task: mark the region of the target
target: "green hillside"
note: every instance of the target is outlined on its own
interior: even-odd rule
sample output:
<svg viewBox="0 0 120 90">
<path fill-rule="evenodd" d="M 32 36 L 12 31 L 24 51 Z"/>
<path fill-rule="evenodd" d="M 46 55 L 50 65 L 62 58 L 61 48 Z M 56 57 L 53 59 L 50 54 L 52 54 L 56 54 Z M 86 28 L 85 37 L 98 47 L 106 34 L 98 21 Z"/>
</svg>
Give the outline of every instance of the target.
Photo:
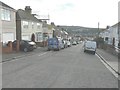
<svg viewBox="0 0 120 90">
<path fill-rule="evenodd" d="M 98 31 L 98 28 L 91 28 L 78 26 L 59 26 L 60 28 L 68 32 L 68 33 L 74 35 L 72 34 L 76 35 L 89 36 L 93 36 L 98 35 L 99 32 L 103 30 L 104 29 L 99 29 Z"/>
</svg>

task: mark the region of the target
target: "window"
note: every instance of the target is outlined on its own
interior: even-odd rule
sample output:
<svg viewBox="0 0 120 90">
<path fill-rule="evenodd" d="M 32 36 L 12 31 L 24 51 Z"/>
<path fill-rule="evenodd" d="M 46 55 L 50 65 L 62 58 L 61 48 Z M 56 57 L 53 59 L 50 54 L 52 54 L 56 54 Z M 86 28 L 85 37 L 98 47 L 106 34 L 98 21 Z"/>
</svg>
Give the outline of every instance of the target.
<svg viewBox="0 0 120 90">
<path fill-rule="evenodd" d="M 37 23 L 37 29 L 40 29 L 40 23 Z"/>
<path fill-rule="evenodd" d="M 28 22 L 27 21 L 23 21 L 23 28 L 26 28 L 27 30 L 28 26 Z"/>
<path fill-rule="evenodd" d="M 32 29 L 34 29 L 34 23 L 32 21 Z"/>
<path fill-rule="evenodd" d="M 1 9 L 1 19 L 3 20 L 10 21 L 11 19 L 11 15 L 10 11 L 5 9 Z"/>
<path fill-rule="evenodd" d="M 37 33 L 36 34 L 36 41 L 41 42 L 42 42 L 43 37 L 42 39 L 42 34 L 43 33 L 39 32 Z"/>
</svg>

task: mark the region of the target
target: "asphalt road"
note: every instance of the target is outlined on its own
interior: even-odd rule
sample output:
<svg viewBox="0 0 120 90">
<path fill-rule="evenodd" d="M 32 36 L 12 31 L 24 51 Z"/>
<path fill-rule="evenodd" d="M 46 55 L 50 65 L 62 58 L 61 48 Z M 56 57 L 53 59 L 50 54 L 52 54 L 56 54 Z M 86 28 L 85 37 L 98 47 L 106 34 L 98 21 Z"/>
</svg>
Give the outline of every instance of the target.
<svg viewBox="0 0 120 90">
<path fill-rule="evenodd" d="M 88 53 L 84 53 L 82 48 L 82 44 L 75 46 L 58 51 L 47 51 L 42 53 L 38 53 L 34 55 L 21 58 L 8 62 L 3 63 L 2 66 L 3 73 L 2 74 L 3 88 L 118 88 L 118 81 L 115 77 L 104 65 L 99 59 L 96 55 L 93 55 Z"/>
</svg>

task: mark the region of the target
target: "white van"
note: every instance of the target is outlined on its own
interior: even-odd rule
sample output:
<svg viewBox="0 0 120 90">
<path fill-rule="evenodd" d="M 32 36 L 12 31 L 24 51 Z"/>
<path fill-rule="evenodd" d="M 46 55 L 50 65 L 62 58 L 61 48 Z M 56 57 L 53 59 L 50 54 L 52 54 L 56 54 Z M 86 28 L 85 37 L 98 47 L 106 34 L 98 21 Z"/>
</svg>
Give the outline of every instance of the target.
<svg viewBox="0 0 120 90">
<path fill-rule="evenodd" d="M 95 41 L 85 41 L 84 46 L 84 52 L 89 51 L 93 52 L 94 55 L 96 52 L 96 48 L 97 46 Z"/>
</svg>

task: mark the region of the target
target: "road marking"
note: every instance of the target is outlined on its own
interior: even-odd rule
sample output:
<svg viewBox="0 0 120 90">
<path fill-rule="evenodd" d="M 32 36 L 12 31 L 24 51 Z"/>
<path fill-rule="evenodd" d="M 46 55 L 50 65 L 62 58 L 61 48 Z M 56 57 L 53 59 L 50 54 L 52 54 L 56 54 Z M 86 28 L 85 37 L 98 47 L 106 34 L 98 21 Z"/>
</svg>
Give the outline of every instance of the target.
<svg viewBox="0 0 120 90">
<path fill-rule="evenodd" d="M 48 53 L 49 52 L 44 52 L 46 53 L 43 53 L 37 56 L 42 56 Z"/>
<path fill-rule="evenodd" d="M 100 60 L 107 68 L 108 69 L 109 69 L 116 78 L 118 78 L 118 74 L 107 64 L 107 62 L 103 57 L 101 57 L 105 60 L 103 61 L 100 56 L 97 54 L 96 55 Z M 104 62 L 104 61 L 106 61 L 106 63 Z"/>
<path fill-rule="evenodd" d="M 24 56 L 30 57 L 32 55 L 36 55 L 36 53 L 32 53 L 32 54 L 23 55 L 16 57 L 10 58 L 12 59 L 7 59 L 4 61 L 0 62 L 1 63 L 5 63 L 9 62 L 16 61 L 22 58 L 27 58 Z M 49 52 L 46 52 L 39 55 L 40 56 L 47 54 Z"/>
</svg>

